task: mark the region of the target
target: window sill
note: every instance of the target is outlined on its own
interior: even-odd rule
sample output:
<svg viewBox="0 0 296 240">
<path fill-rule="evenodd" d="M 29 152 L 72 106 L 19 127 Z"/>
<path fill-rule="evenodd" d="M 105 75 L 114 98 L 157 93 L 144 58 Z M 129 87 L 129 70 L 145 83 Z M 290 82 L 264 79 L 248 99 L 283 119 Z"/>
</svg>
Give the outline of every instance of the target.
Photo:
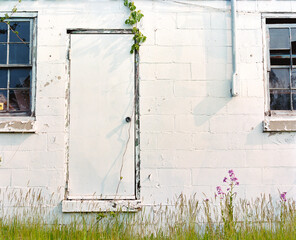
<svg viewBox="0 0 296 240">
<path fill-rule="evenodd" d="M 271 118 L 266 118 L 263 122 L 263 131 L 266 132 L 295 132 L 296 130 L 296 117 L 290 118 L 277 118 L 269 117 Z"/>
<path fill-rule="evenodd" d="M 35 122 L 36 124 L 35 118 L 29 117 L 6 117 L 8 118 L 2 117 L 4 118 L 0 118 L 0 133 L 35 133 Z"/>
<path fill-rule="evenodd" d="M 141 210 L 140 200 L 63 200 L 62 203 L 62 212 L 65 213 L 79 213 L 83 212 L 87 213 L 94 212 L 109 212 L 113 211 L 114 212 L 118 211 L 127 212 L 136 212 L 140 210 Z"/>
</svg>

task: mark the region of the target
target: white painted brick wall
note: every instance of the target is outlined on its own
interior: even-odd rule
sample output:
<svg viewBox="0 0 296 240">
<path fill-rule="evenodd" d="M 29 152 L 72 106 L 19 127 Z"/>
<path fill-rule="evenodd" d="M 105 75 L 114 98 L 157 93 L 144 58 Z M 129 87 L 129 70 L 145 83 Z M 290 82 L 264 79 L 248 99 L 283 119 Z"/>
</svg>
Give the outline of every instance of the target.
<svg viewBox="0 0 296 240">
<path fill-rule="evenodd" d="M 182 192 L 188 196 L 197 193 L 197 197 L 212 196 L 216 186 L 220 184 L 228 169 L 234 169 L 241 184 L 239 192 L 240 197 L 255 197 L 262 193 L 272 194 L 277 197 L 277 189 L 288 191 L 288 196 L 295 197 L 296 141 L 295 133 L 268 134 L 262 132 L 262 122 L 264 118 L 265 91 L 263 61 L 263 53 L 261 13 L 274 12 L 291 13 L 296 11 L 296 1 L 238 1 L 237 28 L 237 41 L 238 75 L 241 85 L 241 95 L 232 99 L 230 95 L 232 69 L 231 36 L 231 21 L 229 1 L 190 1 L 190 5 L 176 3 L 172 1 L 148 1 L 140 0 L 136 2 L 145 15 L 143 22 L 139 26 L 148 37 L 147 41 L 140 49 L 140 82 L 141 164 L 141 197 L 143 204 L 166 203 L 168 199 L 173 200 Z M 72 28 L 126 28 L 124 21 L 128 13 L 121 0 L 76 2 L 64 1 L 23 1 L 19 7 L 19 11 L 38 11 L 37 81 L 36 86 L 36 134 L 21 134 L 1 133 L 0 138 L 0 189 L 28 191 L 29 188 L 42 189 L 47 199 L 54 190 L 59 196 L 53 207 L 59 204 L 63 197 L 66 173 L 66 109 L 65 105 L 68 74 L 66 54 L 68 49 L 68 36 L 65 29 Z M 1 10 L 10 10 L 16 1 L 1 1 L 0 6 Z M 12 205 L 6 201 L 5 206 Z"/>
</svg>

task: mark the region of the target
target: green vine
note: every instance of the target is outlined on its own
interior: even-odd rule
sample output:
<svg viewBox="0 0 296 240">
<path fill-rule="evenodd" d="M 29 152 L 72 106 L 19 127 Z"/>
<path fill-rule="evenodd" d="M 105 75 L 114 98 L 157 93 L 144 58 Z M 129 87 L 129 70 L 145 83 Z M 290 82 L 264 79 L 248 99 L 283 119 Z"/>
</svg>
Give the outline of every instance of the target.
<svg viewBox="0 0 296 240">
<path fill-rule="evenodd" d="M 128 0 L 124 0 L 124 5 L 129 8 L 129 9 L 131 12 L 129 18 L 125 20 L 125 24 L 132 26 L 133 26 L 132 32 L 134 33 L 134 37 L 133 38 L 135 42 L 134 43 L 131 48 L 130 52 L 131 54 L 135 51 L 138 51 L 141 44 L 145 42 L 147 37 L 141 33 L 141 32 L 137 26 L 137 22 L 138 24 L 144 16 L 141 12 L 141 10 L 136 11 L 136 7 L 134 3 L 135 2 L 131 2 Z"/>
<path fill-rule="evenodd" d="M 14 31 L 16 30 L 12 27 L 11 26 L 9 21 L 8 21 L 12 16 L 13 14 L 17 12 L 17 6 L 20 2 L 21 3 L 22 0 L 18 0 L 18 2 L 12 9 L 10 15 L 7 13 L 5 13 L 4 17 L 1 17 L 0 19 L 0 23 L 2 22 L 8 25 L 9 29 L 22 41 L 23 41 L 19 36 L 19 35 L 18 31 Z"/>
</svg>

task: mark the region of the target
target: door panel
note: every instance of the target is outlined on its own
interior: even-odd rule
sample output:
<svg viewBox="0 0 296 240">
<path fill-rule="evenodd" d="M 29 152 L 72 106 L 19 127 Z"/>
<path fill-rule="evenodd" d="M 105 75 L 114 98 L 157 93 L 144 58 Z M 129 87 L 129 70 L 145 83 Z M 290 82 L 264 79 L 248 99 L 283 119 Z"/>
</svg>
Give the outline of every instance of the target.
<svg viewBox="0 0 296 240">
<path fill-rule="evenodd" d="M 69 145 L 69 198 L 102 199 L 111 199 L 115 198 L 135 199 L 134 123 L 134 56 L 129 51 L 132 41 L 132 35 L 110 34 L 71 34 L 70 67 L 70 122 Z M 131 118 L 130 122 L 125 121 L 127 117 Z"/>
</svg>

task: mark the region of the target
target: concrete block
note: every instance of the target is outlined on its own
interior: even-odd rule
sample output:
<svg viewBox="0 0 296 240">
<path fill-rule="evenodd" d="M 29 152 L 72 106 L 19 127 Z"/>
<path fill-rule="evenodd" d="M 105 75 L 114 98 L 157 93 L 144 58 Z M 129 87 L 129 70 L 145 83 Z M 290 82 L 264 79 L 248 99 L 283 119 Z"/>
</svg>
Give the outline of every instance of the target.
<svg viewBox="0 0 296 240">
<path fill-rule="evenodd" d="M 263 148 L 264 150 L 271 149 L 275 149 L 275 148 L 279 150 L 282 149 L 295 149 L 296 147 L 296 137 L 294 133 L 291 133 L 288 132 L 284 133 L 278 133 L 274 134 L 266 133 L 268 134 L 263 134 Z"/>
<path fill-rule="evenodd" d="M 232 63 L 232 51 L 231 47 L 229 47 L 225 46 L 225 47 L 214 46 L 212 47 L 207 47 L 206 52 L 206 61 L 214 67 L 216 63 L 224 64 L 228 64 Z"/>
<path fill-rule="evenodd" d="M 218 116 L 213 116 L 210 120 L 209 122 L 210 126 L 210 131 L 214 133 L 230 133 L 235 132 L 233 133 L 244 132 L 249 132 L 256 128 L 256 127 L 262 123 L 262 119 L 260 117 L 256 117 L 241 115 L 220 115 Z"/>
<path fill-rule="evenodd" d="M 7 169 L 0 169 L 0 173 L 1 177 L 0 182 L 0 187 L 6 188 L 7 187 L 11 186 L 11 170 Z"/>
<path fill-rule="evenodd" d="M 38 49 L 37 53 L 38 55 L 38 62 L 40 63 L 44 62 L 45 63 L 57 63 L 66 64 L 68 51 L 68 47 L 66 46 L 57 46 L 53 47 L 47 46 L 39 46 Z"/>
<path fill-rule="evenodd" d="M 47 138 L 46 134 L 9 134 L 11 133 L 4 134 L 4 133 L 0 135 L 0 141 L 1 151 L 45 151 Z"/>
<path fill-rule="evenodd" d="M 208 83 L 204 81 L 179 81 L 174 83 L 174 93 L 176 97 L 204 97 L 209 95 L 208 90 L 208 86 L 207 88 Z"/>
<path fill-rule="evenodd" d="M 211 17 L 210 13 L 204 12 L 199 13 L 192 14 L 186 13 L 177 13 L 177 28 L 182 29 L 210 29 L 211 27 L 210 23 Z"/>
<path fill-rule="evenodd" d="M 239 97 L 237 98 L 232 98 L 232 99 L 227 105 L 227 110 L 228 114 L 245 114 L 247 115 L 251 114 L 259 116 L 263 119 L 264 107 L 264 100 L 265 99 L 261 98 Z"/>
<path fill-rule="evenodd" d="M 264 95 L 264 90 L 265 92 L 263 79 L 259 79 L 257 80 L 253 80 L 247 81 L 247 93 L 249 97 L 257 97 L 262 98 Z"/>
<path fill-rule="evenodd" d="M 148 12 L 147 10 L 147 15 L 145 12 L 144 15 L 145 15 L 141 22 L 141 28 L 143 28 L 143 30 L 150 29 L 154 29 L 152 30 L 159 29 L 172 29 L 170 30 L 176 29 L 177 23 L 176 24 L 176 19 L 177 17 L 175 12 L 169 12 L 163 13 L 150 11 Z"/>
<path fill-rule="evenodd" d="M 155 113 L 158 114 L 187 114 L 191 113 L 191 99 L 189 98 L 184 97 L 172 98 L 166 98 L 162 97 L 164 98 L 157 98 L 156 100 L 156 104 Z M 171 107 L 174 106 L 173 108 Z"/>
<path fill-rule="evenodd" d="M 160 169 L 158 170 L 159 182 L 160 186 L 187 186 L 191 185 L 191 170 L 187 169 Z"/>
<path fill-rule="evenodd" d="M 237 29 L 243 29 L 241 30 L 250 29 L 261 29 L 261 15 L 258 13 L 240 13 L 238 14 L 237 15 Z M 249 3 L 250 5 L 253 3 Z M 239 2 L 238 7 L 240 4 Z"/>
<path fill-rule="evenodd" d="M 155 188 L 160 186 L 159 179 L 158 170 L 156 169 L 152 169 L 146 168 L 141 170 L 141 187 L 155 187 Z"/>
<path fill-rule="evenodd" d="M 174 116 L 172 115 L 152 115 L 154 116 L 148 115 L 144 115 L 140 117 L 141 125 L 141 129 L 142 129 L 148 132 L 170 132 L 174 131 Z"/>
<path fill-rule="evenodd" d="M 230 30 L 222 30 L 218 29 L 216 30 L 211 30 L 206 36 L 206 44 L 204 44 L 211 47 L 214 46 L 228 46 L 226 47 L 232 46 L 232 34 Z"/>
<path fill-rule="evenodd" d="M 266 4 L 266 2 L 264 1 L 258 1 L 257 4 L 257 10 L 260 12 L 291 12 L 292 10 L 291 1 L 284 1 L 276 2 L 272 2 L 272 4 Z"/>
<path fill-rule="evenodd" d="M 191 46 L 198 45 L 196 46 L 204 45 L 205 43 L 205 37 L 204 34 L 206 33 L 200 30 L 189 30 L 179 29 L 177 30 L 157 30 L 155 34 L 156 38 L 156 45 L 165 46 Z"/>
<path fill-rule="evenodd" d="M 36 131 L 41 133 L 58 132 L 65 132 L 65 127 L 66 125 L 64 116 L 37 116 L 36 119 Z"/>
<path fill-rule="evenodd" d="M 223 81 L 219 80 L 221 81 L 211 81 L 207 83 L 207 91 L 209 96 L 212 97 L 216 97 L 227 98 L 231 97 L 231 88 L 232 82 L 230 81 Z"/>
<path fill-rule="evenodd" d="M 65 149 L 65 137 L 66 137 L 64 133 L 48 133 L 47 146 L 47 150 L 50 151 L 57 151 Z"/>
<path fill-rule="evenodd" d="M 204 47 L 198 46 L 147 46 L 143 45 L 140 50 L 141 62 L 144 63 L 181 63 L 200 62 L 204 62 L 205 60 L 205 52 Z"/>
<path fill-rule="evenodd" d="M 156 77 L 157 79 L 170 80 L 190 80 L 191 78 L 191 68 L 190 64 L 156 64 Z"/>
<path fill-rule="evenodd" d="M 262 47 L 262 33 L 261 29 L 251 30 L 246 29 L 248 30 L 242 29 L 244 30 L 237 30 L 237 46 L 238 48 L 251 47 Z"/>
<path fill-rule="evenodd" d="M 193 145 L 192 144 L 192 134 L 188 133 L 161 133 L 163 134 L 158 134 L 157 141 L 157 149 L 172 149 L 170 150 L 179 149 L 192 149 Z"/>
<path fill-rule="evenodd" d="M 41 97 L 36 99 L 36 114 L 40 116 L 63 116 L 65 112 L 65 104 L 66 102 L 64 98 L 53 98 Z"/>
<path fill-rule="evenodd" d="M 231 149 L 232 145 L 232 141 L 229 135 L 230 134 L 223 134 L 203 133 L 198 133 L 193 135 L 193 148 L 197 150 L 227 150 Z"/>
<path fill-rule="evenodd" d="M 227 169 L 221 168 L 195 168 L 193 169 L 192 170 L 192 184 L 198 186 L 221 186 L 222 182 L 223 184 L 223 179 L 227 174 Z"/>
<path fill-rule="evenodd" d="M 140 91 L 140 96 L 143 97 L 173 97 L 174 95 L 174 81 L 168 80 L 165 80 L 161 81 L 145 81 L 141 82 Z"/>
<path fill-rule="evenodd" d="M 227 12 L 212 12 L 211 15 L 211 29 L 231 29 L 231 14 Z"/>
<path fill-rule="evenodd" d="M 154 133 L 145 132 L 144 128 L 142 131 L 141 129 L 141 139 L 140 146 L 141 150 L 157 149 L 157 135 L 158 134 Z"/>
<path fill-rule="evenodd" d="M 227 112 L 227 103 L 232 99 L 230 98 L 219 98 L 209 97 L 206 97 L 202 98 L 193 98 L 191 99 L 192 103 L 192 113 L 195 115 L 205 115 L 209 116 L 214 115 L 226 114 Z"/>
<path fill-rule="evenodd" d="M 292 185 L 295 183 L 296 179 L 296 168 L 282 168 L 276 167 L 278 168 L 263 168 L 263 184 L 268 185 L 268 184 L 275 185 Z"/>
<path fill-rule="evenodd" d="M 209 119 L 207 116 L 203 115 L 195 115 L 189 114 L 191 115 L 176 115 L 175 118 L 175 130 L 178 132 L 185 132 L 189 133 L 190 132 L 194 133 L 201 132 L 208 132 L 210 128 L 209 127 Z"/>
<path fill-rule="evenodd" d="M 204 80 L 208 81 L 215 80 L 230 80 L 232 75 L 232 64 L 218 63 L 213 64 L 207 63 L 191 63 L 192 79 L 193 80 Z"/>
<path fill-rule="evenodd" d="M 141 168 L 144 169 L 148 168 L 151 169 L 163 168 L 174 167 L 173 163 L 175 158 L 175 152 L 171 150 L 158 150 L 160 149 L 154 150 L 142 150 L 141 153 Z"/>
<path fill-rule="evenodd" d="M 141 63 L 139 67 L 139 71 L 141 82 L 147 80 L 155 80 L 156 78 L 156 69 L 155 64 L 151 63 L 150 65 L 149 63 L 147 64 Z"/>
<path fill-rule="evenodd" d="M 156 101 L 154 97 L 149 97 L 141 96 L 140 101 L 140 111 L 141 115 L 154 114 L 155 114 L 156 110 Z"/>
<path fill-rule="evenodd" d="M 240 63 L 262 63 L 263 61 L 263 49 L 259 47 L 244 47 L 246 48 L 242 48 L 238 49 L 238 53 L 240 61 Z"/>
</svg>

